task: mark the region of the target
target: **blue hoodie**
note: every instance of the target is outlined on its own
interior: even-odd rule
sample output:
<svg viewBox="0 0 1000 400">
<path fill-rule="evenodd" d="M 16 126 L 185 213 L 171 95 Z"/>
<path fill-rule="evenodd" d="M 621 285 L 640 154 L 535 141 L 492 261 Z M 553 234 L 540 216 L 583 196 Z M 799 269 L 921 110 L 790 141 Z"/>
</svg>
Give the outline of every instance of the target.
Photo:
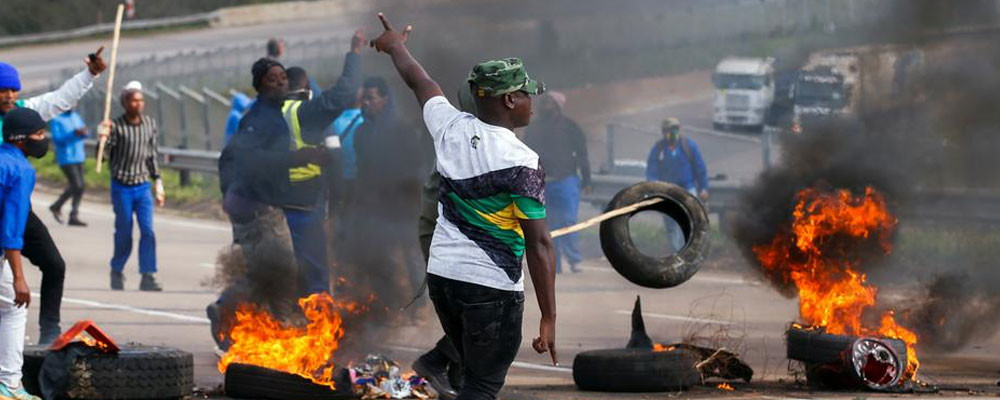
<svg viewBox="0 0 1000 400">
<path fill-rule="evenodd" d="M 225 134 L 225 143 L 228 143 L 232 135 L 238 131 L 240 121 L 247 110 L 251 107 L 254 102 L 255 101 L 243 93 L 235 92 L 233 94 L 231 110 L 227 119 Z"/>
<path fill-rule="evenodd" d="M 76 134 L 77 129 L 86 127 L 80 115 L 74 111 L 67 111 L 53 118 L 49 123 L 49 127 L 55 147 L 55 153 L 57 162 L 59 166 L 84 163 L 86 155 L 84 149 L 84 140 L 87 136 L 81 136 Z"/>
</svg>

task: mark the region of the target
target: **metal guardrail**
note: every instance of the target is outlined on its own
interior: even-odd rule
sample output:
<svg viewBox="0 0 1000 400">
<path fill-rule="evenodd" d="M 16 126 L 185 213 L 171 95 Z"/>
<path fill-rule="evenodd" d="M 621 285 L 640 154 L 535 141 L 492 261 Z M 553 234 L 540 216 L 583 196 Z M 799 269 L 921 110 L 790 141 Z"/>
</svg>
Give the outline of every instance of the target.
<svg viewBox="0 0 1000 400">
<path fill-rule="evenodd" d="M 0 46 L 18 45 L 42 42 L 61 41 L 112 32 L 114 28 L 114 23 L 103 23 L 69 30 L 11 36 L 0 38 Z M 198 23 L 210 23 L 219 19 L 221 14 L 217 11 L 184 16 L 126 21 L 122 23 L 122 30 L 136 30 L 180 26 Z"/>
<path fill-rule="evenodd" d="M 158 149 L 160 167 L 182 171 L 214 174 L 218 174 L 218 162 L 221 152 L 215 151 L 195 150 L 164 147 Z M 96 153 L 97 145 L 97 141 L 91 139 L 85 141 L 85 148 L 88 155 L 92 156 Z"/>
</svg>

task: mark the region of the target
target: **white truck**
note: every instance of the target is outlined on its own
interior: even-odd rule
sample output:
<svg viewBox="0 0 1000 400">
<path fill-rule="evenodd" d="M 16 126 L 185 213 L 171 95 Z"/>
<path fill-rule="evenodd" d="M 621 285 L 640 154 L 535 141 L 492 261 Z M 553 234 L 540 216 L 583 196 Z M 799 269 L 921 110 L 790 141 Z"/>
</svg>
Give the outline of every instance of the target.
<svg viewBox="0 0 1000 400">
<path fill-rule="evenodd" d="M 737 127 L 757 131 L 762 129 L 775 97 L 774 62 L 773 58 L 757 58 L 727 57 L 718 64 L 713 75 L 715 89 L 713 117 L 713 127 L 717 130 L 725 130 Z"/>
</svg>

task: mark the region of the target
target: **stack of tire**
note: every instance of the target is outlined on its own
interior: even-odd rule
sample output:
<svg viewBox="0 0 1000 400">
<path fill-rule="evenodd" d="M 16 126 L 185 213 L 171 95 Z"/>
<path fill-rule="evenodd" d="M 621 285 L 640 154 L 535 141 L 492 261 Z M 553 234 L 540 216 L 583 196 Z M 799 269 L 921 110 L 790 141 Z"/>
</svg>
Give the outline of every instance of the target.
<svg viewBox="0 0 1000 400">
<path fill-rule="evenodd" d="M 573 376 L 576 386 L 582 390 L 605 392 L 657 392 L 685 390 L 701 383 L 701 376 L 695 367 L 701 358 L 693 352 L 685 349 L 677 349 L 656 352 L 650 349 L 603 349 L 579 353 L 573 361 Z"/>
<path fill-rule="evenodd" d="M 109 354 L 96 351 L 88 352 L 78 357 L 69 365 L 65 365 L 66 386 L 57 391 L 56 397 L 62 399 L 179 399 L 191 396 L 194 388 L 193 357 L 191 353 L 171 348 L 154 346 L 126 345 L 117 354 Z M 23 375 L 22 382 L 28 393 L 41 396 L 40 376 L 47 358 L 55 358 L 49 363 L 58 361 L 58 355 L 41 346 L 26 346 L 24 353 Z M 74 342 L 71 346 L 83 346 Z"/>
<path fill-rule="evenodd" d="M 787 359 L 801 361 L 805 366 L 808 385 L 814 388 L 827 389 L 844 389 L 861 388 L 853 375 L 844 370 L 849 362 L 849 353 L 851 346 L 860 338 L 855 336 L 830 334 L 818 329 L 802 329 L 793 327 L 786 332 L 787 350 Z M 906 343 L 897 339 L 880 339 L 893 349 L 903 365 L 907 365 L 907 350 Z"/>
</svg>

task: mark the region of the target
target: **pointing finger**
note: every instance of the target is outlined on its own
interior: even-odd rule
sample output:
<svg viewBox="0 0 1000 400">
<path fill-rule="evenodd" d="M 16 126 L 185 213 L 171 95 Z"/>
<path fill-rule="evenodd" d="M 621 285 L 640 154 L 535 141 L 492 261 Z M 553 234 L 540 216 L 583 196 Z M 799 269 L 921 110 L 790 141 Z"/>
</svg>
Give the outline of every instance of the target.
<svg viewBox="0 0 1000 400">
<path fill-rule="evenodd" d="M 408 40 L 408 37 L 412 30 L 412 25 L 407 25 L 402 35 L 404 41 Z"/>
<path fill-rule="evenodd" d="M 559 366 L 557 354 L 556 350 L 554 345 L 549 345 L 548 348 L 549 353 L 550 353 L 553 365 L 554 366 Z"/>
<path fill-rule="evenodd" d="M 96 57 L 100 57 L 101 54 L 104 49 L 104 45 L 100 46 L 98 50 L 94 53 Z"/>
<path fill-rule="evenodd" d="M 390 23 L 385 15 L 385 14 L 380 12 L 377 15 L 385 30 L 387 31 L 391 31 L 393 30 Z"/>
</svg>

